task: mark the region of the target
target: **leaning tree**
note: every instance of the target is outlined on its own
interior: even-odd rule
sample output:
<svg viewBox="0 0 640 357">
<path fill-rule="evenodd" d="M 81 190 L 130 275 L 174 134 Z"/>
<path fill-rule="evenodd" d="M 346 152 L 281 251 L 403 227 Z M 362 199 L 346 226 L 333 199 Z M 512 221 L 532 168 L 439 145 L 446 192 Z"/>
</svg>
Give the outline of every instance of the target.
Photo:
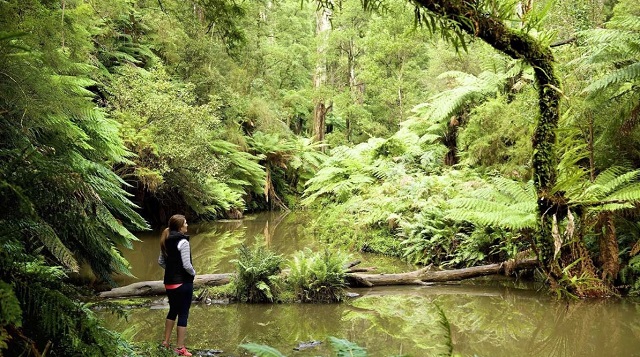
<svg viewBox="0 0 640 357">
<path fill-rule="evenodd" d="M 557 160 L 554 150 L 559 117 L 561 93 L 559 81 L 554 68 L 554 57 L 550 46 L 530 34 L 531 27 L 523 21 L 514 26 L 509 26 L 509 20 L 516 14 L 517 8 L 523 9 L 517 1 L 475 0 L 407 0 L 415 6 L 415 12 L 418 22 L 428 27 L 434 32 L 439 32 L 457 47 L 462 46 L 465 50 L 467 38 L 479 38 L 501 52 L 515 59 L 522 60 L 533 68 L 538 95 L 538 106 L 539 114 L 533 138 L 533 168 L 534 182 L 537 192 L 538 224 L 532 245 L 538 257 L 541 267 L 553 286 L 562 280 L 563 271 L 579 256 L 584 257 L 582 242 L 570 247 L 563 252 L 553 237 L 554 220 L 560 220 L 568 215 L 567 201 L 561 193 L 554 192 L 557 176 Z M 366 9 L 384 7 L 385 0 L 360 0 Z M 325 6 L 333 6 L 334 0 L 317 0 Z"/>
<path fill-rule="evenodd" d="M 555 74 L 554 59 L 551 49 L 525 32 L 523 28 L 510 28 L 504 21 L 505 8 L 500 8 L 495 1 L 485 1 L 447 0 L 411 0 L 416 6 L 416 13 L 419 20 L 433 27 L 438 27 L 453 34 L 454 42 L 464 45 L 463 33 L 479 38 L 501 52 L 515 59 L 520 59 L 531 65 L 534 71 L 538 94 L 539 116 L 533 138 L 533 159 L 534 181 L 537 190 L 540 224 L 535 235 L 535 246 L 541 265 L 548 277 L 554 281 L 560 276 L 559 265 L 554 258 L 554 243 L 551 232 L 553 214 L 564 216 L 566 209 L 564 198 L 551 192 L 556 182 L 556 171 L 557 163 L 553 148 L 556 140 L 555 130 L 558 124 L 560 99 L 561 95 L 559 81 Z"/>
</svg>

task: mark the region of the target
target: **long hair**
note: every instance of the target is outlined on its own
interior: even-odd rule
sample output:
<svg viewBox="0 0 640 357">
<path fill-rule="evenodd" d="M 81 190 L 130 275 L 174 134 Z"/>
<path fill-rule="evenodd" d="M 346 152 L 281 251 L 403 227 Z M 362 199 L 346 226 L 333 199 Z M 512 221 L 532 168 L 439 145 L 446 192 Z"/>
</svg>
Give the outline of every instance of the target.
<svg viewBox="0 0 640 357">
<path fill-rule="evenodd" d="M 177 214 L 172 216 L 171 216 L 168 223 L 168 227 L 164 229 L 161 235 L 160 242 L 161 249 L 162 253 L 165 257 L 167 256 L 165 244 L 167 238 L 168 238 L 170 231 L 178 231 L 185 225 L 186 219 L 184 215 Z"/>
</svg>

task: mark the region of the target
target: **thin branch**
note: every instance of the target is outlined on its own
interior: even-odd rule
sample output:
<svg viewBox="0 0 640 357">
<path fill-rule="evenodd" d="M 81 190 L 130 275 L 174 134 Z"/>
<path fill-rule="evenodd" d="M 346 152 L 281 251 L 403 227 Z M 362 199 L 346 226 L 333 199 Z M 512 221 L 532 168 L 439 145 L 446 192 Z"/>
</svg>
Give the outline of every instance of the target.
<svg viewBox="0 0 640 357">
<path fill-rule="evenodd" d="M 578 203 L 572 206 L 592 207 L 603 206 L 609 204 L 628 204 L 637 202 L 636 200 L 614 199 L 610 200 L 609 200 L 590 202 Z"/>
<path fill-rule="evenodd" d="M 550 47 L 557 47 L 572 43 L 576 41 L 577 39 L 577 37 L 572 37 L 567 39 L 558 41 L 551 44 Z"/>
</svg>

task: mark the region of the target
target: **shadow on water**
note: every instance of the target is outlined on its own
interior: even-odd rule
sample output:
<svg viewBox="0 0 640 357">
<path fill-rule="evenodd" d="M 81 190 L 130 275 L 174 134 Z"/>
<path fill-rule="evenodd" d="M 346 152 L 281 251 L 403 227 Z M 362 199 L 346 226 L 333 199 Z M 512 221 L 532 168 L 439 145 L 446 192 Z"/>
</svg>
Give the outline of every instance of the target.
<svg viewBox="0 0 640 357">
<path fill-rule="evenodd" d="M 288 356 L 332 356 L 327 336 L 347 339 L 367 349 L 369 356 L 443 356 L 447 351 L 447 343 L 451 341 L 455 355 L 467 356 L 640 356 L 640 301 L 633 299 L 618 299 L 566 302 L 554 300 L 525 283 L 483 278 L 458 284 L 355 289 L 361 296 L 342 304 L 267 304 L 193 305 L 189 321 L 188 345 L 198 349 L 222 349 L 224 356 L 249 356 L 236 346 L 249 342 L 268 344 L 278 349 Z M 291 213 L 275 225 L 277 217 L 260 215 L 241 221 L 206 223 L 191 228 L 194 262 L 199 273 L 233 272 L 233 265 L 228 261 L 234 258 L 237 245 L 256 239 L 269 239 L 268 245 L 287 256 L 305 247 L 316 249 L 323 247 L 311 237 L 304 237 L 304 218 Z M 154 307 L 130 310 L 128 321 L 106 313 L 101 314 L 109 326 L 135 341 L 160 341 L 163 321 L 167 311 L 163 296 Z M 136 244 L 134 251 L 125 254 L 132 264 L 134 272 L 141 280 L 159 280 L 162 273 L 156 262 L 158 238 L 156 234 L 139 236 L 143 241 Z M 380 266 L 380 271 L 393 268 L 397 271 L 414 269 L 403 263 L 363 256 L 364 264 Z M 322 341 L 319 346 L 301 351 L 292 350 L 299 342 Z M 444 312 L 451 330 L 444 330 L 438 307 Z"/>
</svg>

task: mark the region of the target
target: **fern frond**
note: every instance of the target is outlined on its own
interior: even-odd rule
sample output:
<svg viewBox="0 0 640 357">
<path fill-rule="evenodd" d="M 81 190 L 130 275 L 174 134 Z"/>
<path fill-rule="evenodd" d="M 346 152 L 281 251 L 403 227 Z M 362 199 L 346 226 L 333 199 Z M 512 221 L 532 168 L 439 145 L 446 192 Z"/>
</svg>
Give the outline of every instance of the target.
<svg viewBox="0 0 640 357">
<path fill-rule="evenodd" d="M 630 65 L 616 70 L 603 78 L 596 81 L 591 84 L 583 90 L 583 93 L 597 93 L 601 91 L 614 85 L 619 85 L 623 83 L 630 82 L 636 82 L 640 81 L 640 61 Z"/>
<path fill-rule="evenodd" d="M 581 32 L 587 42 L 595 46 L 595 53 L 591 56 L 587 58 L 586 63 L 601 63 L 609 57 L 612 52 L 618 53 L 621 49 L 626 48 L 630 42 L 638 41 L 637 33 L 633 31 L 623 29 L 611 28 L 605 29 L 594 29 Z M 629 56 L 637 55 L 632 52 L 628 54 Z"/>
<path fill-rule="evenodd" d="M 563 170 L 556 184 L 552 189 L 552 193 L 564 192 L 567 197 L 577 197 L 582 194 L 583 194 L 585 185 L 588 180 L 588 175 L 587 171 L 579 167 L 575 166 L 571 172 L 567 169 Z"/>
<path fill-rule="evenodd" d="M 633 31 L 640 32 L 640 16 L 636 16 L 628 14 L 622 15 L 614 16 L 607 24 L 610 28 L 624 29 L 629 31 Z"/>
<path fill-rule="evenodd" d="M 27 236 L 36 237 L 47 248 L 54 258 L 64 266 L 76 273 L 79 269 L 79 265 L 74 255 L 62 241 L 55 232 L 50 225 L 40 219 L 39 221 L 33 222 L 27 221 L 23 223 L 23 231 L 21 233 Z"/>
<path fill-rule="evenodd" d="M 507 78 L 504 73 L 496 73 L 489 71 L 482 72 L 478 77 L 463 72 L 455 71 L 450 71 L 442 74 L 437 78 L 455 78 L 460 85 L 452 89 L 441 92 L 429 98 L 429 102 L 420 104 L 416 106 L 412 109 L 414 116 L 410 123 L 404 124 L 420 135 L 429 134 L 442 135 L 446 130 L 449 119 L 460 112 L 467 104 L 481 100 L 493 94 L 497 93 L 501 89 L 501 85 Z M 430 140 L 430 137 L 423 140 Z"/>
<path fill-rule="evenodd" d="M 365 349 L 350 341 L 330 336 L 329 340 L 335 352 L 337 357 L 367 357 L 368 355 Z"/>
<path fill-rule="evenodd" d="M 286 356 L 274 348 L 269 346 L 253 343 L 249 343 L 245 344 L 238 346 L 247 350 L 253 354 L 258 357 L 286 357 Z"/>
<path fill-rule="evenodd" d="M 640 174 L 640 170 L 635 170 L 624 173 L 619 173 L 612 179 L 600 180 L 600 176 L 604 176 L 600 173 L 594 182 L 594 185 L 602 185 L 602 191 L 605 196 L 619 189 L 623 186 L 625 186 L 632 182 L 637 180 Z M 603 174 L 612 171 L 619 171 L 614 169 L 607 169 Z"/>
<path fill-rule="evenodd" d="M 640 202 L 640 183 L 636 182 L 626 186 L 619 190 L 614 192 L 610 195 L 604 198 L 603 197 L 603 201 L 617 201 L 615 200 L 631 202 L 635 203 Z"/>
<path fill-rule="evenodd" d="M 499 191 L 507 196 L 513 201 L 521 203 L 524 202 L 534 202 L 537 198 L 537 194 L 534 186 L 529 184 L 525 185 L 519 182 L 502 177 L 497 177 L 492 180 L 492 182 Z"/>
<path fill-rule="evenodd" d="M 455 221 L 467 221 L 482 226 L 502 227 L 513 230 L 519 230 L 535 227 L 537 210 L 535 189 L 532 182 L 525 184 L 499 177 L 493 180 L 492 184 L 468 193 L 471 197 L 459 197 L 449 201 L 451 208 L 447 210 L 446 217 Z"/>
</svg>

